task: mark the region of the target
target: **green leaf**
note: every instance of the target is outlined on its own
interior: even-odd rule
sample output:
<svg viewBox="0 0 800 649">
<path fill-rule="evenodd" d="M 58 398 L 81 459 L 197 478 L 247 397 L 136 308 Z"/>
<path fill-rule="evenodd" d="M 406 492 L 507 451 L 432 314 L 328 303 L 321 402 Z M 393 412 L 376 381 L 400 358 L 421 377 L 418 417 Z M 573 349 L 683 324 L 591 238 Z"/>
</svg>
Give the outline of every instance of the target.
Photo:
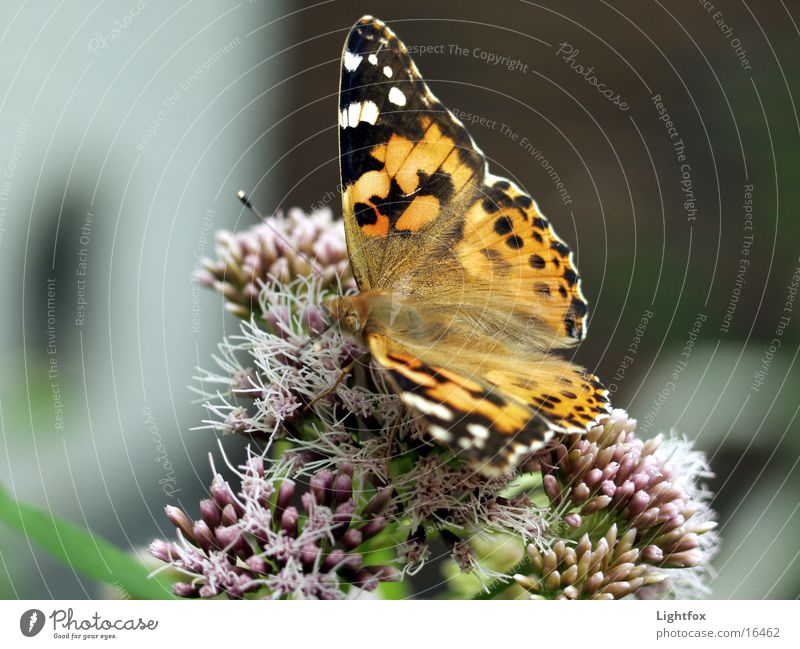
<svg viewBox="0 0 800 649">
<path fill-rule="evenodd" d="M 157 577 L 149 578 L 150 570 L 135 556 L 125 552 L 89 530 L 58 518 L 45 511 L 17 501 L 0 486 L 0 521 L 17 530 L 39 545 L 51 555 L 82 574 L 98 581 L 105 582 L 135 598 L 148 599 L 169 599 L 173 598 L 168 580 Z"/>
</svg>

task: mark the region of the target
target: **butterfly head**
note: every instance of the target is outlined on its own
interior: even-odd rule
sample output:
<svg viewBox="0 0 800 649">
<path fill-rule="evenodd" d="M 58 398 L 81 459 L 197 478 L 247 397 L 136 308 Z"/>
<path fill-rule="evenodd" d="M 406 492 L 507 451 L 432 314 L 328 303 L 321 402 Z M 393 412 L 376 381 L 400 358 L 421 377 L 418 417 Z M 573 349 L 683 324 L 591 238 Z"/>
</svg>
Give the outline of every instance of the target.
<svg viewBox="0 0 800 649">
<path fill-rule="evenodd" d="M 358 296 L 333 297 L 323 301 L 323 309 L 327 318 L 330 323 L 344 333 L 356 337 L 361 336 L 369 314 L 367 301 Z"/>
</svg>

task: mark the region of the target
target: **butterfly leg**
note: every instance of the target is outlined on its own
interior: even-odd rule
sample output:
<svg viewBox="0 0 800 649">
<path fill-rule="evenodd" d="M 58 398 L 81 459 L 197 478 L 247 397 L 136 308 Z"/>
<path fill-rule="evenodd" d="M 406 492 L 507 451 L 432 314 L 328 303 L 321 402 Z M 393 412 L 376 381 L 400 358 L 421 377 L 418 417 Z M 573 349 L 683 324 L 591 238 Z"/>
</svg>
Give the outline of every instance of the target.
<svg viewBox="0 0 800 649">
<path fill-rule="evenodd" d="M 317 343 L 322 336 L 324 334 L 331 329 L 331 325 L 329 323 L 325 328 L 315 333 L 311 333 L 306 341 L 300 348 L 303 352 L 304 351 L 313 345 Z"/>
<path fill-rule="evenodd" d="M 393 451 L 395 436 L 395 430 L 394 426 L 390 429 L 389 436 L 387 442 L 387 449 L 385 461 L 385 470 L 387 477 L 391 475 L 390 471 L 391 469 L 391 462 L 393 455 Z"/>
<path fill-rule="evenodd" d="M 316 403 L 322 399 L 335 392 L 338 387 L 342 382 L 352 371 L 355 366 L 369 358 L 369 353 L 365 353 L 355 359 L 344 368 L 341 371 L 339 375 L 332 385 L 316 396 L 304 407 L 303 412 L 308 412 L 313 406 Z"/>
</svg>

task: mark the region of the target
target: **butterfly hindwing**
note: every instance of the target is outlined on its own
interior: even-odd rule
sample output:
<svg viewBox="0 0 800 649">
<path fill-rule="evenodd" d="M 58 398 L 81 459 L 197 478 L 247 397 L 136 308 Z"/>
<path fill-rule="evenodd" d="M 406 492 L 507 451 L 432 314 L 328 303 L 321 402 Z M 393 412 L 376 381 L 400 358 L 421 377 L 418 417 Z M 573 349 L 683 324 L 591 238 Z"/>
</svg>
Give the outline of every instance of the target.
<svg viewBox="0 0 800 649">
<path fill-rule="evenodd" d="M 425 419 L 426 427 L 432 438 L 451 447 L 462 458 L 476 465 L 486 473 L 498 473 L 508 470 L 520 456 L 542 447 L 552 434 L 541 418 L 516 399 L 504 394 L 497 388 L 442 367 L 432 366 L 408 353 L 382 336 L 372 335 L 369 339 L 370 351 L 376 362 L 388 372 L 391 383 L 405 405 Z"/>
<path fill-rule="evenodd" d="M 371 355 L 380 366 L 388 371 L 392 385 L 405 405 L 425 418 L 428 431 L 433 438 L 448 445 L 462 457 L 486 472 L 503 472 L 513 466 L 521 457 L 542 447 L 554 432 L 581 433 L 608 410 L 606 393 L 595 377 L 560 359 L 540 354 L 520 359 L 516 364 L 504 358 L 457 353 L 446 344 L 428 350 L 429 361 L 425 353 L 418 354 L 412 345 L 399 343 L 379 334 L 370 334 L 368 340 Z"/>
</svg>

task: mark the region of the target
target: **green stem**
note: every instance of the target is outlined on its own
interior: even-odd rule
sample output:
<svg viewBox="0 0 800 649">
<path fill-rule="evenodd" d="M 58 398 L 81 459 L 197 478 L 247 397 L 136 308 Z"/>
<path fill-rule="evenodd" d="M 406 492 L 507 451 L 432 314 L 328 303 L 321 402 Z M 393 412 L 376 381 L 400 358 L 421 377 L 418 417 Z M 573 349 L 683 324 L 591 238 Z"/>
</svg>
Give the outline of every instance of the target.
<svg viewBox="0 0 800 649">
<path fill-rule="evenodd" d="M 506 579 L 497 579 L 486 589 L 482 589 L 472 596 L 471 600 L 489 600 L 494 599 L 515 583 L 512 577 L 516 574 L 530 574 L 531 568 L 528 557 L 527 556 L 505 573 Z"/>
</svg>

